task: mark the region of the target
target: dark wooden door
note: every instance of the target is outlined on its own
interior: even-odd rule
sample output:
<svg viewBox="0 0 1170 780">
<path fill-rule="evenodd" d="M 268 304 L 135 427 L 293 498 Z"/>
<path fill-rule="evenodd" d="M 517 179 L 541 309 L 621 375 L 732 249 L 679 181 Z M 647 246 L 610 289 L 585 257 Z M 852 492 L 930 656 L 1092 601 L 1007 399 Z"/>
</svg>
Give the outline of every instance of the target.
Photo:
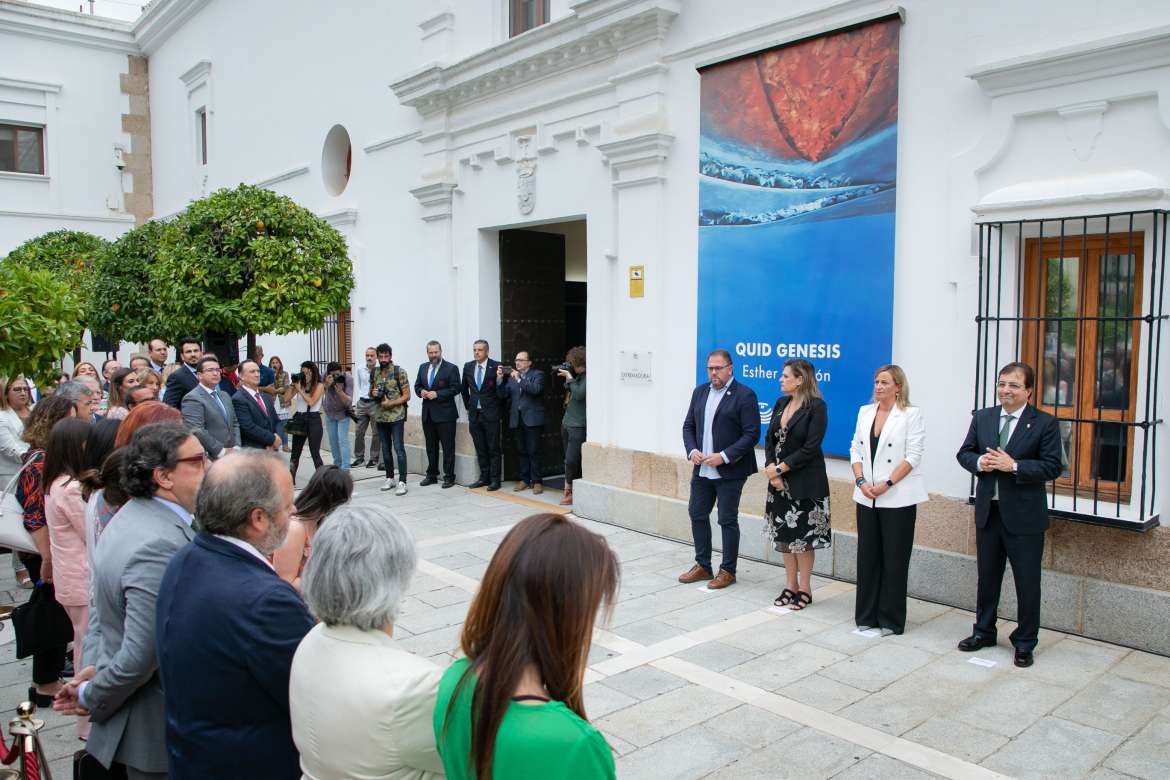
<svg viewBox="0 0 1170 780">
<path fill-rule="evenodd" d="M 517 351 L 528 351 L 532 366 L 545 374 L 545 423 L 540 460 L 542 475 L 562 474 L 564 470 L 564 455 L 560 435 L 560 426 L 563 413 L 564 382 L 553 374 L 552 367 L 563 362 L 566 336 L 565 311 L 565 244 L 563 235 L 523 230 L 505 230 L 500 232 L 501 362 L 512 366 Z M 514 441 L 505 419 L 503 478 L 511 480 L 518 476 L 518 463 Z"/>
</svg>

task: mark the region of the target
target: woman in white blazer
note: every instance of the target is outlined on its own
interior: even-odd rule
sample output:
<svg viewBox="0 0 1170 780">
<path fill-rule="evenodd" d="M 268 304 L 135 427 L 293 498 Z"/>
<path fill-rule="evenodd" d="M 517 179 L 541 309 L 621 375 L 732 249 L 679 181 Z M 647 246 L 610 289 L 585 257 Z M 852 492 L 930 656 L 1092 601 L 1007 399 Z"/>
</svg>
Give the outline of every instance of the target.
<svg viewBox="0 0 1170 780">
<path fill-rule="evenodd" d="M 347 505 L 337 508 L 313 537 L 313 551 L 302 577 L 303 594 L 310 610 L 321 622 L 305 636 L 294 655 L 290 683 L 290 706 L 293 737 L 298 749 L 303 777 L 314 780 L 427 780 L 445 776 L 437 750 L 431 720 L 442 670 L 428 660 L 399 648 L 390 636 L 417 561 L 414 539 L 398 519 L 382 507 Z"/>
<path fill-rule="evenodd" d="M 920 471 L 925 444 L 925 426 L 921 411 L 910 405 L 908 380 L 899 365 L 885 365 L 875 371 L 873 402 L 860 408 L 851 447 L 851 460 L 855 481 L 854 500 L 856 504 L 858 540 L 855 621 L 860 630 L 879 628 L 883 636 L 904 633 L 908 568 L 912 550 L 917 505 L 928 498 Z"/>
</svg>

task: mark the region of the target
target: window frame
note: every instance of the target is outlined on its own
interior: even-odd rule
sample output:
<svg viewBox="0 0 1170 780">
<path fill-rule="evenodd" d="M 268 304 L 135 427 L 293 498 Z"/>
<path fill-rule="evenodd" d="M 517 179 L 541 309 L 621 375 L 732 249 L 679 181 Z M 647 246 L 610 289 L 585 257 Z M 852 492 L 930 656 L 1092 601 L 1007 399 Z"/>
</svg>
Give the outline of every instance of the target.
<svg viewBox="0 0 1170 780">
<path fill-rule="evenodd" d="M 0 128 L 10 129 L 14 132 L 13 147 L 13 153 L 11 161 L 12 168 L 0 167 L 0 173 L 20 176 L 43 177 L 47 175 L 46 145 L 46 125 L 29 123 L 3 119 L 0 123 Z M 38 137 L 39 155 L 39 171 L 23 171 L 18 169 L 18 135 L 23 131 L 34 131 Z M 4 165 L 6 161 L 0 160 L 0 166 Z"/>
<path fill-rule="evenodd" d="M 1055 480 L 1055 490 L 1067 495 L 1092 492 L 1108 500 L 1126 502 L 1131 499 L 1134 468 L 1134 426 L 1130 424 L 1138 404 L 1139 358 L 1141 343 L 1140 323 L 1143 295 L 1145 232 L 1137 229 L 1133 232 L 1025 239 L 1022 309 L 1023 319 L 1021 355 L 1032 360 L 1037 372 L 1031 402 L 1035 407 L 1071 424 L 1072 451 L 1066 453 L 1068 473 Z M 1134 257 L 1131 309 L 1126 316 L 1130 318 L 1128 395 L 1124 408 L 1110 409 L 1099 406 L 1097 400 L 1101 358 L 1103 354 L 1100 285 L 1104 258 L 1117 255 Z M 1042 338 L 1045 323 L 1063 314 L 1044 311 L 1043 288 L 1049 261 L 1079 259 L 1077 271 L 1079 304 L 1076 322 L 1076 348 L 1075 391 L 1070 403 L 1062 403 L 1059 389 L 1053 395 L 1053 403 L 1046 403 L 1044 392 L 1048 382 Z M 1124 424 L 1126 461 L 1121 481 L 1094 476 L 1094 464 L 1101 451 L 1095 428 L 1099 422 Z M 1063 315 L 1065 322 L 1074 317 Z"/>
<path fill-rule="evenodd" d="M 550 21 L 550 0 L 507 0 L 508 16 L 508 37 L 513 38 L 526 32 L 546 24 Z M 520 20 L 526 6 L 533 7 L 533 23 L 528 26 L 523 26 L 526 20 Z"/>
</svg>

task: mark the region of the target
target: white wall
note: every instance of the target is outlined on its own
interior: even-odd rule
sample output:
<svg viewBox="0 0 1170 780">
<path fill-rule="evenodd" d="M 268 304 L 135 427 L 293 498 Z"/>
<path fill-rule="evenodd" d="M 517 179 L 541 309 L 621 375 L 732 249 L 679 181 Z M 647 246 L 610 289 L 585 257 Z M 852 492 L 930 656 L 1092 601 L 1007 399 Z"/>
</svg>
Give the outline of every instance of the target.
<svg viewBox="0 0 1170 780">
<path fill-rule="evenodd" d="M 585 217 L 589 292 L 590 440 L 628 448 L 678 454 L 680 419 L 694 380 L 697 240 L 698 67 L 847 24 L 890 6 L 864 0 L 849 2 L 744 0 L 734 5 L 684 1 L 662 40 L 510 90 L 488 85 L 489 97 L 459 98 L 449 112 L 423 117 L 386 89 L 436 58 L 453 63 L 499 42 L 500 3 L 453 2 L 451 23 L 424 42 L 418 24 L 437 13 L 431 2 L 331 6 L 328 14 L 307 0 L 282 4 L 279 16 L 258 0 L 213 0 L 151 55 L 156 211 L 176 211 L 193 195 L 186 90 L 178 76 L 201 60 L 211 61 L 213 154 L 208 188 L 266 179 L 284 171 L 308 170 L 271 186 L 323 214 L 355 208 L 358 218 L 347 228 L 360 282 L 354 294 L 355 349 L 384 340 L 395 346 L 395 359 L 414 372 L 428 338 L 442 339 L 451 359 L 466 360 L 474 337 L 499 341 L 496 230 Z M 898 202 L 893 356 L 907 369 L 930 426 L 925 474 L 932 492 L 965 496 L 969 480 L 952 459 L 969 421 L 977 266 L 972 245 L 973 208 L 991 192 L 1024 181 L 1145 167 L 1170 171 L 1166 110 L 1142 80 L 1144 93 L 1118 102 L 1125 77 L 1076 79 L 1061 88 L 1037 86 L 997 97 L 967 75 L 988 63 L 1170 24 L 1170 5 L 1147 0 L 1102 4 L 1089 0 L 906 2 L 901 41 Z M 1068 153 L 1068 132 L 1053 112 L 1059 106 L 1109 98 L 1097 153 L 1085 162 Z M 353 179 L 340 197 L 326 195 L 320 176 L 320 146 L 329 127 L 340 121 L 355 141 Z M 516 200 L 517 137 L 536 136 L 535 209 L 522 215 Z M 654 383 L 647 386 L 623 385 L 613 378 L 622 349 L 652 350 Z M 639 162 L 608 143 L 656 132 L 665 157 Z M 646 297 L 626 297 L 627 266 L 646 265 Z M 605 6 L 605 0 L 553 4 L 555 19 Z M 299 363 L 294 340 L 264 339 L 268 352 Z M 456 187 L 448 203 L 409 190 L 445 182 Z M 499 57 L 517 57 L 549 30 L 499 47 Z M 662 178 L 656 183 L 614 187 L 614 180 L 648 171 Z M 366 153 L 361 149 L 385 138 L 399 141 Z M 1167 83 L 1165 69 L 1142 77 Z"/>
</svg>

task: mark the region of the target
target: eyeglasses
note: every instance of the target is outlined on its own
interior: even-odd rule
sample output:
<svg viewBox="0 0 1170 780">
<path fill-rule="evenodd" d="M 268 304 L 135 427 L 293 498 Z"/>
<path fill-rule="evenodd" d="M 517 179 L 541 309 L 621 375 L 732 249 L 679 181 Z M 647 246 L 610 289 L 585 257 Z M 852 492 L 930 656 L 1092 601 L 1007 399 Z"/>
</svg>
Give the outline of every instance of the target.
<svg viewBox="0 0 1170 780">
<path fill-rule="evenodd" d="M 730 364 L 722 364 L 724 365 L 711 366 L 707 366 L 707 372 L 713 372 L 720 371 L 730 367 Z"/>
<path fill-rule="evenodd" d="M 222 368 L 216 367 L 214 368 L 208 367 L 201 369 L 201 372 L 206 373 L 221 373 Z"/>
<path fill-rule="evenodd" d="M 30 389 L 27 387 L 21 387 L 16 386 L 8 388 L 12 392 L 29 393 Z"/>
<path fill-rule="evenodd" d="M 176 458 L 176 464 L 181 463 L 198 463 L 204 465 L 210 461 L 210 456 L 205 452 L 203 453 L 183 458 Z"/>
</svg>

